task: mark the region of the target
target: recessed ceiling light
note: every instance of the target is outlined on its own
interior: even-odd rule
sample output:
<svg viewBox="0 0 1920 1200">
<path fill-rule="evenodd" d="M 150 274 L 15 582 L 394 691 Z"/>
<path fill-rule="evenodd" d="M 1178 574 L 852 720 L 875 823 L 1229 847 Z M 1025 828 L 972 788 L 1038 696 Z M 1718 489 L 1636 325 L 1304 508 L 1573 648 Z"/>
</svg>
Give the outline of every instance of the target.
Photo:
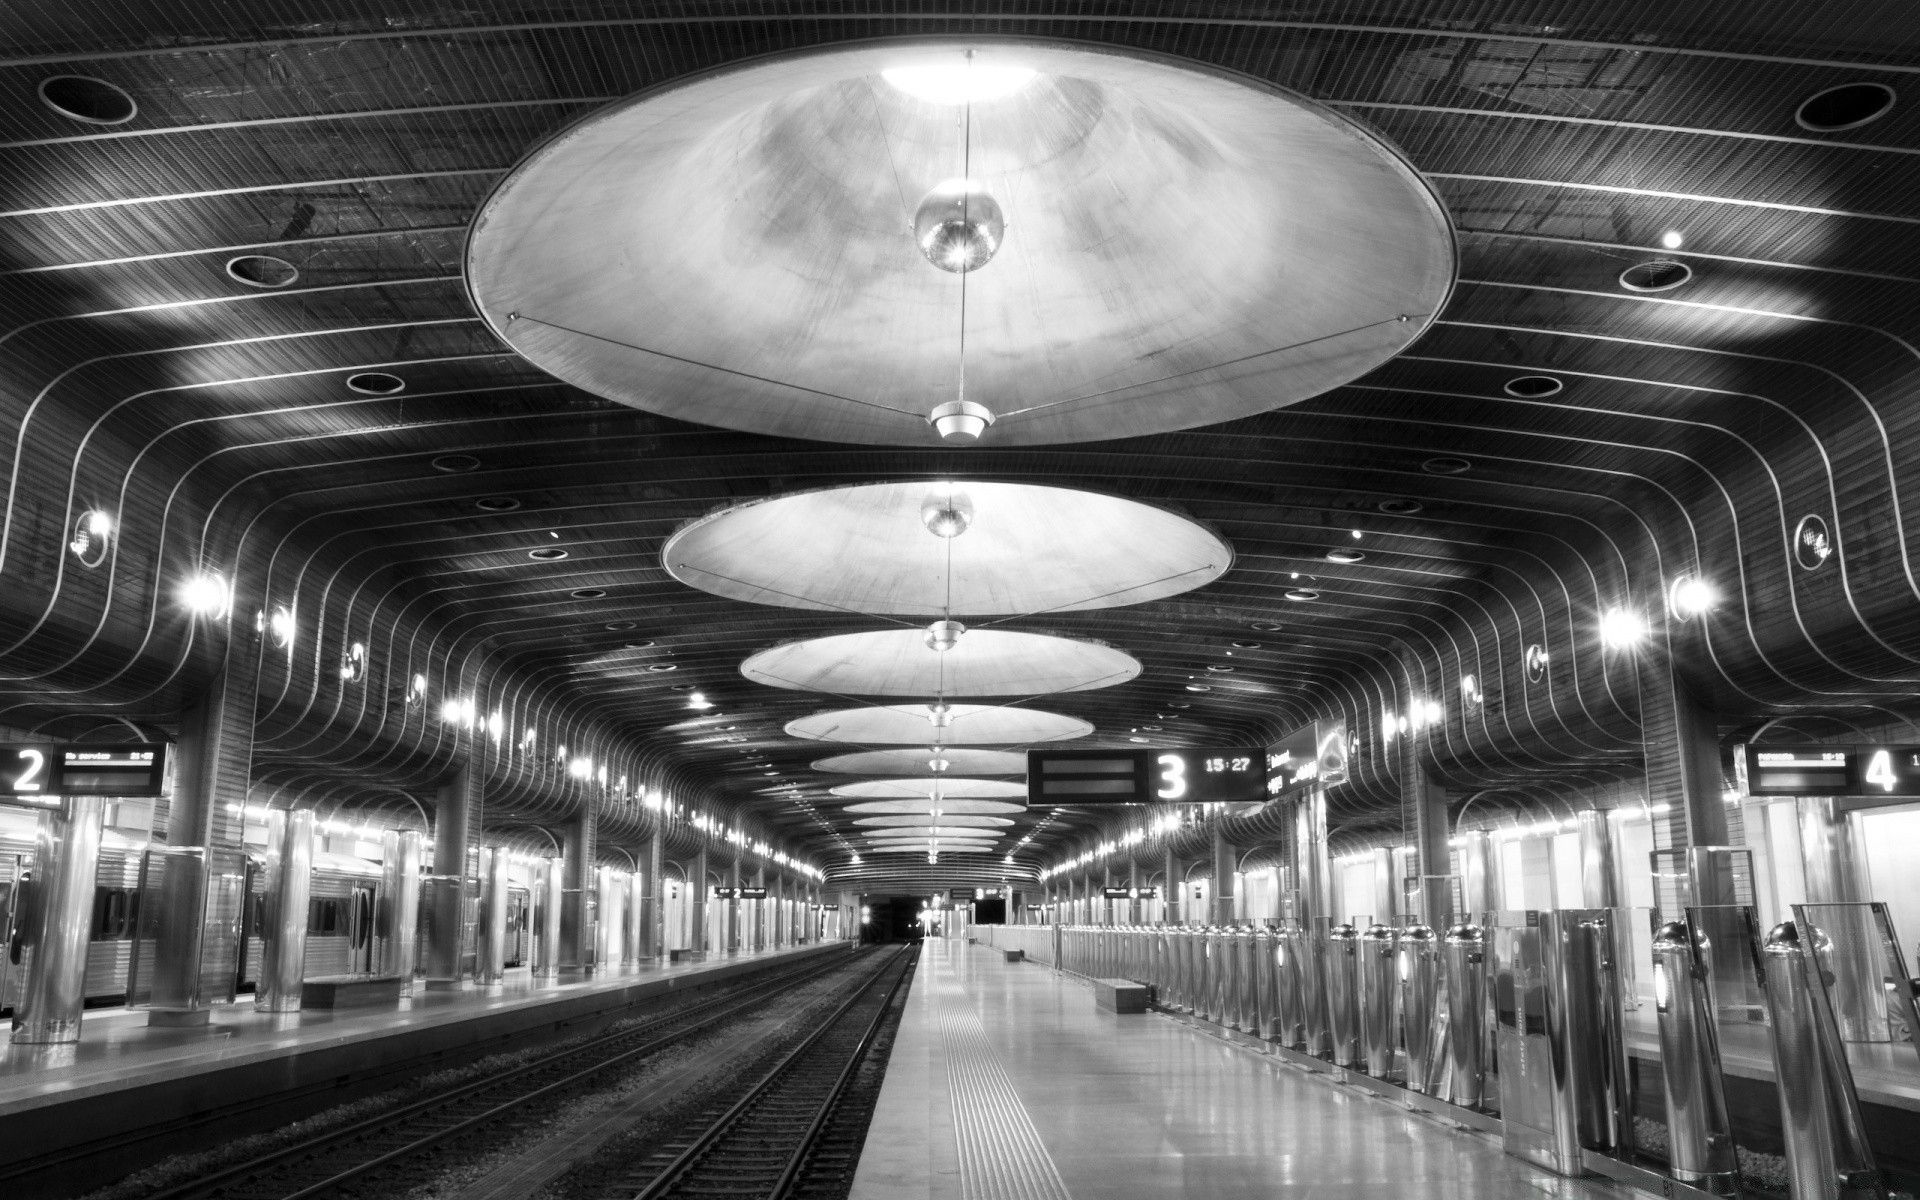
<svg viewBox="0 0 1920 1200">
<path fill-rule="evenodd" d="M 1235 641 L 1231 644 L 1238 649 L 1250 649 L 1261 648 L 1262 643 L 1249 641 Z"/>
<path fill-rule="evenodd" d="M 1359 551 L 1343 549 L 1335 549 L 1327 552 L 1325 556 L 1328 561 L 1348 565 L 1364 561 L 1366 555 Z"/>
<path fill-rule="evenodd" d="M 1800 127 L 1815 132 L 1837 132 L 1857 128 L 1880 118 L 1889 112 L 1897 99 L 1896 91 L 1886 84 L 1875 82 L 1856 82 L 1827 88 L 1807 98 L 1796 108 L 1795 119 Z"/>
<path fill-rule="evenodd" d="M 1627 291 L 1639 293 L 1653 293 L 1671 291 L 1689 282 L 1693 275 L 1692 268 L 1686 264 L 1670 260 L 1656 260 L 1635 265 L 1626 269 L 1619 277 L 1619 285 Z"/>
<path fill-rule="evenodd" d="M 1390 499 L 1379 502 L 1376 507 L 1381 511 L 1393 515 L 1412 515 L 1423 511 L 1423 506 L 1420 502 L 1408 499 Z"/>
<path fill-rule="evenodd" d="M 507 496 L 484 497 L 475 501 L 475 507 L 482 510 L 492 512 L 503 512 L 515 510 L 521 507 L 521 501 L 513 497 Z"/>
<path fill-rule="evenodd" d="M 669 663 L 653 663 L 647 669 L 654 672 L 669 672 L 677 669 L 677 665 Z"/>
<path fill-rule="evenodd" d="M 882 77 L 888 84 L 916 98 L 933 104 L 954 105 L 989 102 L 1007 97 L 1024 88 L 1037 74 L 1033 69 L 1014 66 L 994 66 L 975 63 L 970 59 L 958 62 L 909 65 L 882 70 Z"/>
<path fill-rule="evenodd" d="M 568 557 L 569 552 L 563 549 L 548 547 L 544 547 L 528 551 L 528 557 L 540 561 L 556 561 Z"/>
<path fill-rule="evenodd" d="M 1256 631 L 1267 632 L 1275 632 L 1279 631 L 1283 628 L 1280 624 L 1269 622 L 1257 622 L 1250 625 L 1250 628 Z"/>
<path fill-rule="evenodd" d="M 1194 684 L 1188 684 L 1185 689 L 1190 692 L 1203 693 L 1209 692 L 1213 690 L 1210 685 Z"/>
<path fill-rule="evenodd" d="M 1684 245 L 1685 239 L 1684 234 L 1678 230 L 1668 230 L 1662 234 L 1659 240 L 1662 247 L 1668 250 L 1678 250 Z"/>
<path fill-rule="evenodd" d="M 1284 595 L 1287 600 L 1296 602 L 1317 600 L 1321 594 L 1316 590 L 1304 588 L 1287 589 Z"/>
<path fill-rule="evenodd" d="M 604 626 L 607 630 L 614 631 L 622 631 L 629 630 L 635 627 L 635 623 L 628 621 L 621 621 L 608 623 Z"/>
<path fill-rule="evenodd" d="M 1424 472 L 1439 475 L 1451 475 L 1463 473 L 1471 470 L 1472 464 L 1466 460 L 1452 457 L 1435 457 L 1424 461 L 1421 465 Z"/>
<path fill-rule="evenodd" d="M 289 286 L 299 278 L 299 271 L 293 264 L 281 258 L 264 255 L 243 255 L 227 260 L 224 270 L 229 277 L 248 286 L 265 289 L 275 289 Z"/>
<path fill-rule="evenodd" d="M 1543 398 L 1555 395 L 1564 389 L 1563 381 L 1555 377 L 1540 375 L 1524 375 L 1507 380 L 1503 385 L 1503 390 L 1506 394 L 1519 398 Z"/>
<path fill-rule="evenodd" d="M 480 467 L 480 460 L 470 455 L 460 454 L 448 454 L 435 457 L 429 460 L 429 464 L 434 470 L 444 473 L 464 473 Z"/>
<path fill-rule="evenodd" d="M 136 101 L 125 90 L 116 85 L 94 77 L 71 75 L 54 75 L 41 80 L 37 89 L 42 102 L 55 113 L 83 123 L 95 125 L 118 125 L 131 120 L 138 112 Z"/>
<path fill-rule="evenodd" d="M 624 643 L 624 648 L 630 650 L 637 650 L 655 647 L 656 642 L 648 641 L 640 641 L 638 642 L 630 642 Z"/>
<path fill-rule="evenodd" d="M 1211 672 L 1222 673 L 1230 673 L 1236 669 L 1230 665 L 1208 665 L 1207 670 Z"/>
<path fill-rule="evenodd" d="M 384 372 L 360 372 L 348 376 L 345 381 L 346 388 L 360 394 L 381 396 L 397 394 L 405 389 L 405 382 L 397 376 Z"/>
<path fill-rule="evenodd" d="M 591 588 L 583 588 L 570 591 L 571 598 L 586 600 L 591 600 L 603 598 L 607 595 L 605 589 Z"/>
</svg>

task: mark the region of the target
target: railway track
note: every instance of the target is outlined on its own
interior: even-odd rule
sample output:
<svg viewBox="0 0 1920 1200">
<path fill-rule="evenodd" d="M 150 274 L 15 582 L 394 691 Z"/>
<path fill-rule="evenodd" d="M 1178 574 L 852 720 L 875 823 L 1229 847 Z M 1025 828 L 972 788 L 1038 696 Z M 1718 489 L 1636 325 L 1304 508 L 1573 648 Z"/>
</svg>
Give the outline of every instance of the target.
<svg viewBox="0 0 1920 1200">
<path fill-rule="evenodd" d="M 782 994 L 849 965 L 849 960 L 833 957 L 824 963 L 815 962 L 579 1045 L 276 1150 L 228 1168 L 150 1193 L 145 1200 L 303 1200 L 324 1195 L 415 1158 L 451 1139 L 480 1130 L 544 1100 L 554 1100 L 614 1068 L 628 1065 L 745 1013 Z"/>
<path fill-rule="evenodd" d="M 862 1066 L 900 988 L 911 974 L 915 958 L 905 947 L 811 1033 L 733 1101 L 719 1100 L 693 1119 L 687 1132 L 669 1140 L 601 1194 L 608 1200 L 712 1200 L 718 1196 L 743 1200 L 786 1200 L 804 1192 L 810 1175 L 841 1177 L 851 1172 L 864 1131 L 857 1122 L 834 1123 L 835 1113 Z"/>
</svg>

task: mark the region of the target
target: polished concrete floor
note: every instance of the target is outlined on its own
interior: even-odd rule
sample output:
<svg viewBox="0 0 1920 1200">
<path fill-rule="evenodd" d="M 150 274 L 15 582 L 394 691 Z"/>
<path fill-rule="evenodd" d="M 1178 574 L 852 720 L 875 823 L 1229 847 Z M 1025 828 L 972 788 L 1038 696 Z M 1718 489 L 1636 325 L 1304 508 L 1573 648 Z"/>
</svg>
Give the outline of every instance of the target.
<svg viewBox="0 0 1920 1200">
<path fill-rule="evenodd" d="M 1625 1198 L 1635 1193 L 1599 1181 L 1563 1179 L 1507 1156 L 1492 1137 L 1462 1130 L 1339 1085 L 1157 1014 L 1121 1016 L 1096 1010 L 1088 985 L 1033 963 L 1008 965 L 993 948 L 935 939 L 925 948 L 852 1193 L 852 1200 L 1158 1200 L 1181 1195 L 1229 1200 L 1270 1200 L 1277 1192 L 1321 1198 L 1492 1200 L 1503 1197 Z"/>
<path fill-rule="evenodd" d="M 207 1026 L 183 1029 L 149 1027 L 145 1010 L 108 1009 L 85 1013 L 79 1043 L 54 1046 L 0 1045 L 0 1117 L 55 1100 L 69 1100 L 393 1035 L 500 1017 L 625 989 L 677 986 L 738 964 L 812 951 L 812 946 L 786 950 L 733 953 L 680 963 L 652 962 L 587 978 L 535 981 L 525 969 L 510 971 L 504 983 L 455 991 L 427 991 L 422 984 L 396 1007 L 315 1010 L 286 1014 L 256 1013 L 249 1002 L 215 1008 Z"/>
</svg>

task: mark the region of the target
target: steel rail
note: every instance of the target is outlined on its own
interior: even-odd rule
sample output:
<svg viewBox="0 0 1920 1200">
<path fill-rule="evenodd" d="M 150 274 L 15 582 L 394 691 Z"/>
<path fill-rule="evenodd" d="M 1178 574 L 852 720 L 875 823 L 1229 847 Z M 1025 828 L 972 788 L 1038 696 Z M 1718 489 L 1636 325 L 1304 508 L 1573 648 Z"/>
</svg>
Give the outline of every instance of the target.
<svg viewBox="0 0 1920 1200">
<path fill-rule="evenodd" d="M 639 1043 L 566 1074 L 562 1078 L 489 1107 L 481 1112 L 284 1196 L 286 1200 L 317 1195 L 378 1168 L 399 1161 L 454 1136 L 486 1124 L 534 1100 L 575 1085 L 606 1070 L 667 1047 L 687 1037 L 709 1029 L 789 987 L 808 982 L 844 965 L 845 960 L 830 955 L 824 963 L 809 963 L 705 1003 L 660 1016 L 640 1026 L 608 1034 L 398 1108 L 264 1154 L 234 1166 L 151 1194 L 144 1200 L 176 1200 L 222 1194 L 223 1190 L 305 1157 L 441 1110 L 468 1098 L 603 1049 L 641 1037 Z M 651 1038 L 643 1036 L 691 1017 L 697 1017 L 692 1023 Z"/>
</svg>

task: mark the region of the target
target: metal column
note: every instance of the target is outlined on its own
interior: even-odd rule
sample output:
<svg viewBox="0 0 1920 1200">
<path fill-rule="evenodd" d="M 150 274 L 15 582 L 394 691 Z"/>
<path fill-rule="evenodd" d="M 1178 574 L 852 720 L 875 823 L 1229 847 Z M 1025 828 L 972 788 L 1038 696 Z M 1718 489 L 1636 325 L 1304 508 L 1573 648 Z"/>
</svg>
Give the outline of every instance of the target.
<svg viewBox="0 0 1920 1200">
<path fill-rule="evenodd" d="M 563 901 L 561 908 L 560 965 L 564 973 L 586 972 L 592 965 L 594 938 L 596 830 L 594 802 L 589 798 L 582 801 L 582 811 L 566 826 Z"/>
<path fill-rule="evenodd" d="M 380 919 L 377 923 L 382 940 L 378 970 L 381 975 L 399 977 L 403 995 L 412 994 L 416 965 L 423 836 L 418 832 L 388 830 L 382 834 L 383 872 Z"/>
<path fill-rule="evenodd" d="M 262 960 L 256 981 L 255 1010 L 276 1013 L 298 1012 L 301 1005 L 313 859 L 315 815 L 311 809 L 292 810 L 274 810 L 268 814 L 268 846 L 266 880 L 266 918 L 262 934 Z"/>
<path fill-rule="evenodd" d="M 534 929 L 533 963 L 532 974 L 537 979 L 556 979 L 560 972 L 561 923 L 565 899 L 564 889 L 565 865 L 563 858 L 549 857 L 536 864 L 530 896 Z"/>
<path fill-rule="evenodd" d="M 42 811 L 37 817 L 31 909 L 21 991 L 15 1006 L 11 1039 L 16 1045 L 78 1042 L 85 997 L 85 977 L 105 805 L 101 797 L 66 797 L 59 808 Z"/>
<path fill-rule="evenodd" d="M 427 934 L 424 970 L 429 989 L 458 986 L 463 974 L 463 959 L 470 948 L 466 943 L 466 903 L 471 837 L 478 809 L 477 784 L 463 761 L 447 784 L 439 789 L 435 810 L 433 873 L 428 877 L 423 915 Z M 461 729 L 456 734 L 456 754 L 471 753 L 471 732 Z"/>
<path fill-rule="evenodd" d="M 484 985 L 500 983 L 504 977 L 506 953 L 507 900 L 510 887 L 508 850 L 502 848 L 491 848 L 480 851 L 482 888 L 480 929 L 476 950 L 475 981 Z"/>
</svg>

